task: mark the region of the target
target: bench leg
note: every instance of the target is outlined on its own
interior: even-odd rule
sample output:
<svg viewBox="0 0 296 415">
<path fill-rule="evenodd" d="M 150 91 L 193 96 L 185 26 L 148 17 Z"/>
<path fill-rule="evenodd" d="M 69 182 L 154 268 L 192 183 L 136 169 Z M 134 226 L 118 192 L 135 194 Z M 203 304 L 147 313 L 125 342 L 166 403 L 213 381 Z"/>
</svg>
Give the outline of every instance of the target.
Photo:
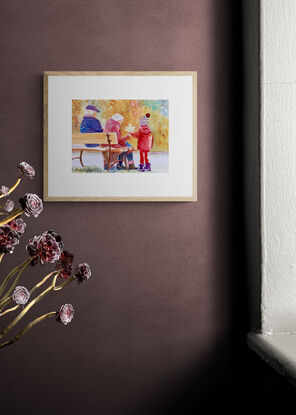
<svg viewBox="0 0 296 415">
<path fill-rule="evenodd" d="M 111 151 L 111 155 L 109 158 L 109 151 L 105 153 L 107 155 L 104 155 L 104 165 L 108 166 L 107 167 L 107 172 L 109 172 L 112 166 L 118 163 L 117 156 L 118 158 L 118 153 L 112 153 Z"/>
<path fill-rule="evenodd" d="M 108 173 L 110 169 L 111 159 L 111 143 L 109 134 L 107 132 L 107 138 L 109 150 L 108 155 L 108 166 L 107 171 Z"/>
<path fill-rule="evenodd" d="M 108 173 L 110 169 L 111 159 L 111 150 L 109 150 L 108 153 L 108 160 L 107 167 L 107 171 Z"/>
<path fill-rule="evenodd" d="M 84 167 L 84 165 L 82 159 L 82 155 L 83 151 L 84 150 L 80 151 L 80 155 L 76 157 L 72 157 L 72 160 L 79 159 L 82 167 Z"/>
<path fill-rule="evenodd" d="M 80 157 L 79 157 L 81 165 L 82 165 L 83 168 L 84 166 L 82 159 L 83 150 L 81 150 L 80 153 Z"/>
</svg>

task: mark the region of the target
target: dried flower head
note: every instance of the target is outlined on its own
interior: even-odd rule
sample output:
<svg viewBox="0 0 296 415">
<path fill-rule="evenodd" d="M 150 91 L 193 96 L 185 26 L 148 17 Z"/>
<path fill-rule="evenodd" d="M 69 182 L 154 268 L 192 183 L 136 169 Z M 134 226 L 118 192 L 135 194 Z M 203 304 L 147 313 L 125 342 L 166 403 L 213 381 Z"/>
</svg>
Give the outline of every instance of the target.
<svg viewBox="0 0 296 415">
<path fill-rule="evenodd" d="M 34 238 L 30 240 L 26 248 L 29 254 L 33 259 L 31 263 L 33 266 L 37 263 L 39 258 L 41 264 L 49 263 L 53 263 L 59 260 L 62 251 L 63 245 L 61 241 L 61 237 L 53 231 L 51 230 L 46 232 L 45 232 L 40 236 L 34 236 Z"/>
<path fill-rule="evenodd" d="M 61 306 L 59 313 L 59 319 L 62 323 L 66 325 L 72 321 L 74 314 L 74 309 L 72 305 L 70 304 L 65 304 Z"/>
<path fill-rule="evenodd" d="M 90 266 L 86 263 L 80 263 L 82 264 L 77 265 L 75 271 L 75 277 L 81 282 L 82 282 L 89 279 L 91 275 L 91 271 Z"/>
<path fill-rule="evenodd" d="M 61 254 L 60 259 L 59 259 L 57 264 L 56 267 L 57 270 L 60 270 L 60 276 L 65 279 L 66 279 L 70 278 L 72 271 L 73 267 L 73 263 L 74 255 L 68 251 L 64 250 Z"/>
<path fill-rule="evenodd" d="M 25 215 L 28 216 L 33 215 L 34 217 L 38 217 L 38 215 L 42 212 L 43 208 L 43 203 L 41 199 L 35 194 L 28 193 L 24 195 L 24 197 L 19 200 L 21 206 L 24 211 Z"/>
<path fill-rule="evenodd" d="M 13 253 L 15 246 L 19 243 L 19 239 L 20 237 L 18 233 L 10 228 L 9 226 L 5 225 L 1 227 L 0 228 L 0 254 L 5 253 Z"/>
<path fill-rule="evenodd" d="M 14 208 L 14 202 L 12 200 L 8 199 L 5 204 L 4 207 L 4 208 L 7 212 L 11 212 Z"/>
<path fill-rule="evenodd" d="M 30 294 L 26 287 L 21 286 L 17 286 L 14 291 L 13 294 L 13 299 L 17 304 L 22 305 L 26 304 L 28 301 L 30 297 Z"/>
<path fill-rule="evenodd" d="M 21 162 L 18 166 L 19 171 L 23 174 L 29 177 L 31 178 L 32 180 L 35 175 L 35 170 L 32 166 L 25 162 Z"/>
<path fill-rule="evenodd" d="M 9 193 L 9 188 L 5 186 L 1 186 L 0 189 L 0 195 L 2 195 L 7 196 Z"/>
<path fill-rule="evenodd" d="M 7 224 L 10 228 L 11 229 L 15 231 L 21 236 L 24 232 L 26 227 L 26 223 L 24 222 L 22 218 L 16 218 L 18 219 L 14 219 L 8 222 Z"/>
</svg>

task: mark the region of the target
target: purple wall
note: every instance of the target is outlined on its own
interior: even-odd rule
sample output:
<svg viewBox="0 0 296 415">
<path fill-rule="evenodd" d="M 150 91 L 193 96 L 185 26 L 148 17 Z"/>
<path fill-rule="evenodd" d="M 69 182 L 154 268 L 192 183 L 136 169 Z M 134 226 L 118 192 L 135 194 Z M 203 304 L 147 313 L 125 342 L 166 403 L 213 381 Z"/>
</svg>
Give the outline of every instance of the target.
<svg viewBox="0 0 296 415">
<path fill-rule="evenodd" d="M 79 0 L 9 0 L 0 4 L 0 40 L 1 62 L 0 106 L 2 151 L 1 156 L 1 185 L 11 185 L 16 175 L 17 162 L 24 160 L 34 165 L 38 173 L 34 181 L 25 180 L 15 197 L 29 191 L 42 195 L 42 74 L 44 70 L 162 70 L 198 70 L 198 203 L 46 203 L 44 212 L 39 219 L 27 219 L 27 231 L 15 254 L 5 258 L 1 274 L 26 256 L 25 247 L 27 239 L 51 228 L 61 234 L 67 248 L 76 254 L 77 261 L 85 261 L 92 265 L 93 275 L 89 282 L 79 287 L 73 284 L 65 290 L 47 298 L 34 309 L 31 317 L 56 309 L 62 303 L 71 302 L 77 311 L 71 326 L 63 327 L 52 320 L 33 330 L 20 342 L 1 351 L 1 411 L 13 407 L 12 413 L 27 400 L 31 413 L 54 414 L 163 414 L 183 401 L 181 414 L 186 413 L 186 394 L 193 390 L 197 400 L 206 400 L 211 391 L 223 383 L 229 352 L 226 340 L 230 324 L 230 142 L 231 128 L 230 109 L 231 21 L 229 0 L 195 0 Z M 29 287 L 36 279 L 40 270 L 36 268 L 27 273 L 22 282 Z"/>
</svg>

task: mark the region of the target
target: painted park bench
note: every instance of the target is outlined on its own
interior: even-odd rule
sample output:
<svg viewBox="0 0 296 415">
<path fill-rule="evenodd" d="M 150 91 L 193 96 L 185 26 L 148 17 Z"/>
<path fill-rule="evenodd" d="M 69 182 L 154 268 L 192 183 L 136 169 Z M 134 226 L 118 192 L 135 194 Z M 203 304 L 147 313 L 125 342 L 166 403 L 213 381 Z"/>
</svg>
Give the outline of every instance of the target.
<svg viewBox="0 0 296 415">
<path fill-rule="evenodd" d="M 130 147 L 123 147 L 118 144 L 117 135 L 116 133 L 105 133 L 72 133 L 72 144 L 78 144 L 82 145 L 89 144 L 96 144 L 101 146 L 99 147 L 72 148 L 72 153 L 77 151 L 80 155 L 76 157 L 72 157 L 72 160 L 79 159 L 82 167 L 84 167 L 82 157 L 84 152 L 102 152 L 107 163 L 107 171 L 109 172 L 110 168 L 115 165 L 119 162 L 118 157 L 121 153 L 125 153 L 123 156 L 123 160 L 125 164 L 126 169 L 129 169 L 128 165 L 127 154 L 132 152 L 135 150 Z"/>
</svg>

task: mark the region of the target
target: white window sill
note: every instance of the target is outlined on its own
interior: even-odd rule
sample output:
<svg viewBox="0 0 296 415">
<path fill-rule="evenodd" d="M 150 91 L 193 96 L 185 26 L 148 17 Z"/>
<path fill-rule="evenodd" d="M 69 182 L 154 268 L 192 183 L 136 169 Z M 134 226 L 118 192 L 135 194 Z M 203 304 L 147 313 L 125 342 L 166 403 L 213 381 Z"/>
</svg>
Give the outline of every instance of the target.
<svg viewBox="0 0 296 415">
<path fill-rule="evenodd" d="M 282 375 L 288 378 L 292 382 L 296 385 L 296 334 L 262 334 L 251 332 L 248 335 L 248 345 L 253 350 L 270 365 Z"/>
</svg>

